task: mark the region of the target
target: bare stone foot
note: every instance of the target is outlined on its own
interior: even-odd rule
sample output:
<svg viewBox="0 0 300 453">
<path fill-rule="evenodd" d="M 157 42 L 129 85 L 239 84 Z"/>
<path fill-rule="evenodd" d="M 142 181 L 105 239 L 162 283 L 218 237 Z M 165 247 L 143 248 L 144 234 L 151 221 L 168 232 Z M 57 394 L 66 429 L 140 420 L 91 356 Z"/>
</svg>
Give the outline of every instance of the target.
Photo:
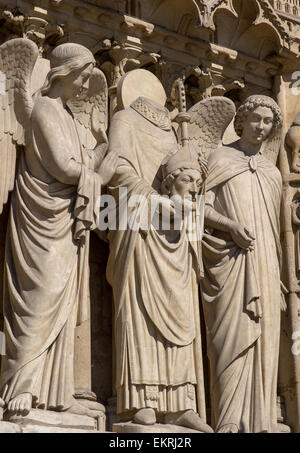
<svg viewBox="0 0 300 453">
<path fill-rule="evenodd" d="M 94 411 L 101 412 L 105 413 L 105 406 L 104 406 L 100 403 L 96 401 L 89 400 L 81 398 L 76 398 L 76 400 L 80 405 L 89 409 L 90 410 Z"/>
<path fill-rule="evenodd" d="M 30 393 L 23 393 L 11 399 L 8 404 L 7 409 L 10 413 L 12 415 L 24 415 L 22 416 L 28 415 L 32 407 L 32 394 Z"/>
<path fill-rule="evenodd" d="M 168 414 L 166 415 L 164 420 L 165 424 L 172 424 L 181 426 L 196 430 L 205 433 L 213 433 L 213 429 L 209 425 L 202 421 L 200 417 L 195 411 L 191 410 L 186 410 L 188 411 L 184 411 Z"/>
<path fill-rule="evenodd" d="M 234 424 L 228 424 L 221 426 L 217 431 L 217 433 L 238 433 L 238 426 Z"/>
<path fill-rule="evenodd" d="M 156 423 L 156 416 L 155 412 L 153 408 L 144 408 L 137 411 L 133 418 L 133 421 L 138 424 L 147 425 L 152 425 Z"/>
<path fill-rule="evenodd" d="M 95 418 L 95 411 L 90 409 L 87 407 L 83 405 L 76 402 L 65 412 L 69 412 L 76 415 L 83 415 Z"/>
</svg>

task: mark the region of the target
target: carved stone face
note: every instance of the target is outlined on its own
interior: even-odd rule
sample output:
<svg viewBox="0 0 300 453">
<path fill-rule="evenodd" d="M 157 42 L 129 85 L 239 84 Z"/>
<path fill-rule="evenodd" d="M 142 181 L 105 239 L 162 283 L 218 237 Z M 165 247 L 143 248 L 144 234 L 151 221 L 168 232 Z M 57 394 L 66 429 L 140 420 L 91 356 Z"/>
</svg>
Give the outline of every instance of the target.
<svg viewBox="0 0 300 453">
<path fill-rule="evenodd" d="M 201 189 L 203 179 L 200 171 L 193 169 L 185 169 L 177 176 L 175 178 L 170 185 L 169 189 L 171 197 L 176 195 L 182 198 L 188 198 L 194 201 L 199 193 Z"/>
<path fill-rule="evenodd" d="M 64 91 L 65 99 L 75 99 L 76 95 L 80 93 L 81 89 L 85 87 L 92 73 L 93 69 L 93 65 L 92 63 L 87 66 L 78 70 L 72 71 L 69 75 L 62 79 L 64 84 Z"/>
<path fill-rule="evenodd" d="M 243 125 L 243 130 L 242 137 L 252 144 L 257 145 L 261 143 L 266 140 L 270 133 L 273 127 L 274 115 L 271 109 L 267 107 L 258 107 L 253 111 L 248 113 L 247 117 Z"/>
</svg>

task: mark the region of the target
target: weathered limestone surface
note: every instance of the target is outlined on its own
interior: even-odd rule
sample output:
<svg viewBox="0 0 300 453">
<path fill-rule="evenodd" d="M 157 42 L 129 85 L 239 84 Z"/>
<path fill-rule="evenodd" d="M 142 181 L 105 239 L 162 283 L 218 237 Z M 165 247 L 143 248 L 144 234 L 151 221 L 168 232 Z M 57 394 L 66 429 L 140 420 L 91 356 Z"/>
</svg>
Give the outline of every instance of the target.
<svg viewBox="0 0 300 453">
<path fill-rule="evenodd" d="M 300 120 L 299 71 L 300 27 L 299 4 L 291 0 L 184 1 L 180 0 L 133 0 L 112 2 L 108 0 L 39 0 L 0 0 L 0 70 L 8 75 L 8 91 L 3 95 L 2 72 L 0 79 L 0 275 L 5 275 L 0 284 L 0 331 L 4 330 L 4 317 L 8 326 L 9 344 L 14 346 L 2 360 L 0 394 L 15 414 L 13 421 L 0 421 L 1 432 L 93 432 L 110 429 L 113 422 L 115 432 L 191 432 L 186 428 L 159 423 L 147 427 L 141 423 L 154 422 L 159 408 L 186 408 L 186 401 L 213 429 L 234 432 L 238 429 L 289 432 L 300 432 L 300 194 Z M 106 280 L 106 269 L 113 242 L 106 232 L 90 233 L 96 226 L 96 208 L 92 199 L 107 193 L 106 186 L 118 166 L 116 177 L 138 194 L 142 186 L 159 195 L 182 194 L 184 179 L 188 178 L 189 192 L 195 192 L 198 170 L 182 166 L 163 176 L 165 168 L 155 154 L 155 138 L 171 124 L 177 134 L 167 155 L 190 145 L 203 163 L 208 157 L 207 204 L 218 214 L 213 225 L 207 214 L 204 242 L 204 267 L 201 246 L 192 247 L 177 260 L 164 254 L 163 239 L 176 244 L 175 232 L 159 233 L 160 247 L 145 230 L 139 231 L 135 267 L 131 272 L 132 294 L 123 306 L 117 280 L 112 289 Z M 156 326 L 152 351 L 158 351 L 157 335 L 165 338 L 174 327 L 170 320 L 162 329 L 148 300 L 159 300 L 159 308 L 165 307 L 165 287 L 171 286 L 169 296 L 173 303 L 180 294 L 180 278 L 174 278 L 176 265 L 189 269 L 191 256 L 195 258 L 196 284 L 194 291 L 189 284 L 184 294 L 194 294 L 200 302 L 201 324 L 198 312 L 191 315 L 197 330 L 193 342 L 184 345 L 190 353 L 174 379 L 185 369 L 195 369 L 195 375 L 185 376 L 179 384 L 187 384 L 184 395 L 166 393 L 170 388 L 163 379 L 135 379 L 144 368 L 138 341 L 130 342 L 132 332 L 146 341 L 148 329 Z M 270 97 L 279 104 L 284 125 L 272 143 L 267 139 L 259 152 L 249 156 L 249 142 L 236 147 L 239 137 L 234 126 L 234 112 L 252 95 Z M 32 132 L 29 126 L 33 109 L 38 109 L 39 95 L 33 99 L 31 95 L 43 86 L 53 61 L 50 53 L 64 43 L 75 43 L 86 47 L 77 56 L 62 52 L 54 66 L 61 69 L 66 64 L 65 79 L 52 80 L 43 96 L 50 104 L 38 110 Z M 260 183 L 260 195 L 253 181 L 267 175 L 262 156 L 279 169 L 283 182 L 280 228 L 270 213 L 279 200 Z M 219 337 L 233 338 L 220 309 L 224 305 L 229 311 L 233 299 L 246 307 L 238 319 L 240 326 L 250 308 L 249 329 L 236 329 L 235 348 L 226 348 Z M 134 127 L 130 141 L 114 125 L 128 109 L 134 110 L 141 121 L 143 132 Z M 247 287 L 241 273 L 228 272 L 226 292 L 212 295 L 218 286 L 222 288 L 227 259 L 235 267 L 247 260 Z M 219 187 L 232 187 L 239 178 L 242 187 L 248 177 L 250 182 L 230 203 Z M 135 422 L 117 424 L 117 398 L 120 406 L 130 410 Z M 177 358 L 165 361 L 166 343 L 161 352 L 145 364 L 168 363 L 168 374 Z M 125 256 L 111 271 L 110 282 L 120 266 L 120 274 L 134 262 Z M 238 370 L 244 359 L 243 378 L 227 376 L 223 364 L 230 361 L 229 373 Z M 142 317 L 131 323 L 127 308 L 135 298 L 138 302 L 135 313 Z M 106 134 L 110 131 L 111 148 L 116 148 L 115 155 L 103 160 L 108 145 Z M 272 225 L 266 238 L 262 239 L 262 231 L 270 225 L 259 210 L 268 213 Z M 84 247 L 75 246 L 73 233 L 86 237 Z M 76 414 L 48 411 L 47 406 L 72 409 Z M 68 223 L 68 233 L 61 240 L 59 220 Z M 245 376 L 256 375 L 257 387 L 247 386 Z M 235 283 L 246 298 L 230 297 Z M 244 175 L 237 175 L 239 159 L 248 165 Z M 68 274 L 71 257 L 78 272 L 74 278 Z M 43 316 L 55 305 L 57 317 L 51 320 Z M 173 325 L 184 330 L 184 317 L 177 316 Z M 121 325 L 135 326 L 120 339 Z M 131 184 L 129 167 L 139 179 L 139 185 Z M 274 257 L 282 246 L 282 270 Z M 232 410 L 224 418 L 222 410 L 230 399 Z M 149 143 L 143 137 L 149 122 L 152 126 Z M 30 335 L 35 316 L 42 327 Z M 35 341 L 18 341 L 19 330 Z M 221 328 L 206 336 L 206 326 L 216 325 Z M 148 98 L 161 106 L 145 102 L 134 103 L 138 97 Z M 140 140 L 141 151 L 136 162 L 132 157 Z M 221 377 L 218 392 L 213 389 L 215 376 Z M 149 296 L 145 297 L 145 282 L 150 274 Z M 249 344 L 243 332 L 252 332 L 253 345 Z M 145 250 L 154 254 L 137 264 Z M 154 261 L 153 270 L 162 269 L 161 277 L 148 271 Z M 19 93 L 13 89 L 15 79 L 23 86 Z M 50 296 L 64 288 L 66 297 Z M 25 418 L 17 414 L 24 408 L 30 412 Z M 14 47 L 13 38 L 27 38 Z M 20 312 L 20 306 L 26 308 L 18 320 L 13 315 Z M 204 213 L 199 208 L 196 218 L 204 220 Z M 217 147 L 220 159 L 210 159 Z M 271 250 L 264 265 L 264 249 Z M 33 146 L 23 130 L 36 140 Z M 155 184 L 149 167 L 157 172 Z M 246 117 L 241 128 L 251 126 Z M 200 299 L 197 288 L 200 280 L 202 292 Z M 239 349 L 243 356 L 236 358 L 235 351 Z M 137 409 L 151 409 L 138 415 Z M 260 366 L 271 372 L 261 374 Z M 131 353 L 123 361 L 124 350 Z M 44 115 L 47 128 L 40 124 Z M 284 311 L 279 314 L 278 299 Z M 162 138 L 157 148 L 164 149 Z M 121 243 L 120 252 L 129 244 Z M 15 68 L 8 66 L 16 58 Z M 109 413 L 106 427 L 105 408 Z M 0 403 L 0 420 L 4 411 Z"/>
<path fill-rule="evenodd" d="M 91 417 L 67 413 L 50 411 L 46 411 L 37 409 L 31 409 L 28 415 L 24 416 L 20 415 L 13 415 L 5 414 L 5 420 L 10 422 L 10 424 L 15 423 L 19 425 L 23 426 L 29 429 L 31 425 L 35 426 L 48 427 L 68 428 L 86 430 L 97 430 L 97 421 Z"/>
<path fill-rule="evenodd" d="M 180 426 L 156 423 L 156 424 L 148 426 L 137 424 L 130 422 L 126 423 L 119 423 L 113 424 L 113 432 L 118 433 L 128 434 L 139 433 L 180 433 L 186 434 L 190 433 L 199 434 L 199 431 L 198 431 Z"/>
<path fill-rule="evenodd" d="M 0 434 L 7 434 L 18 433 L 22 433 L 22 427 L 14 423 L 6 422 L 1 422 L 0 425 Z"/>
</svg>

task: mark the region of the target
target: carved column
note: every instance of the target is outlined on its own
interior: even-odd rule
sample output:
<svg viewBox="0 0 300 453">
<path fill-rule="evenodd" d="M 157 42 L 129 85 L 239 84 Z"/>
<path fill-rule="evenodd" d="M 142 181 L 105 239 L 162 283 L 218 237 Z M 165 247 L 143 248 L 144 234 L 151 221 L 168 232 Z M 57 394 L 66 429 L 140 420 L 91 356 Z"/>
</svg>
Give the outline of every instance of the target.
<svg viewBox="0 0 300 453">
<path fill-rule="evenodd" d="M 287 106 L 286 102 L 287 96 L 285 85 L 281 76 L 275 77 L 274 94 L 283 114 L 284 121 L 283 128 L 283 138 L 279 161 L 279 166 L 283 179 L 283 196 L 282 205 L 281 228 L 283 259 L 283 272 L 282 279 L 288 291 L 286 296 L 287 310 L 282 316 L 281 341 L 279 372 L 279 393 L 284 398 L 288 425 L 292 427 L 295 432 L 300 432 L 300 356 L 293 353 L 293 340 L 300 330 L 299 314 L 300 278 L 297 261 L 299 260 L 299 235 L 300 215 L 299 208 L 300 198 L 299 194 L 300 186 L 300 176 L 293 167 L 293 158 L 291 150 L 285 143 L 285 135 L 290 125 L 287 122 Z"/>
</svg>

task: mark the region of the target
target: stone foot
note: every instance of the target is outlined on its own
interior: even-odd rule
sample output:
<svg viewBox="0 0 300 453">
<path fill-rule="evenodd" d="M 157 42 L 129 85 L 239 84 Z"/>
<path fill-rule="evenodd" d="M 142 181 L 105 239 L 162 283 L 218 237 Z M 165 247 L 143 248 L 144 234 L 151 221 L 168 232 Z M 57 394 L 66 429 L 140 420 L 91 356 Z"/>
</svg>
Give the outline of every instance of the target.
<svg viewBox="0 0 300 453">
<path fill-rule="evenodd" d="M 147 425 L 152 425 L 156 423 L 156 416 L 155 412 L 153 408 L 144 408 L 137 411 L 133 418 L 133 422 L 138 424 Z"/>
<path fill-rule="evenodd" d="M 213 433 L 213 429 L 203 421 L 200 417 L 195 411 L 191 410 L 186 410 L 188 411 L 184 411 L 168 414 L 166 415 L 164 419 L 165 424 L 173 424 L 199 431 L 206 433 Z"/>
<path fill-rule="evenodd" d="M 90 409 L 87 407 L 83 405 L 78 403 L 74 403 L 66 412 L 73 414 L 79 415 L 83 415 L 95 418 L 95 411 Z"/>
<path fill-rule="evenodd" d="M 31 393 L 23 393 L 15 397 L 10 400 L 7 406 L 7 409 L 11 416 L 12 415 L 21 415 L 23 416 L 28 415 L 32 407 L 32 397 Z"/>
<path fill-rule="evenodd" d="M 105 407 L 100 403 L 96 401 L 89 400 L 85 399 L 77 398 L 76 399 L 80 405 L 85 407 L 93 411 L 101 412 L 105 413 L 106 412 Z"/>
<path fill-rule="evenodd" d="M 237 433 L 239 432 L 238 427 L 236 424 L 228 424 L 221 426 L 217 431 L 217 433 Z"/>
</svg>

